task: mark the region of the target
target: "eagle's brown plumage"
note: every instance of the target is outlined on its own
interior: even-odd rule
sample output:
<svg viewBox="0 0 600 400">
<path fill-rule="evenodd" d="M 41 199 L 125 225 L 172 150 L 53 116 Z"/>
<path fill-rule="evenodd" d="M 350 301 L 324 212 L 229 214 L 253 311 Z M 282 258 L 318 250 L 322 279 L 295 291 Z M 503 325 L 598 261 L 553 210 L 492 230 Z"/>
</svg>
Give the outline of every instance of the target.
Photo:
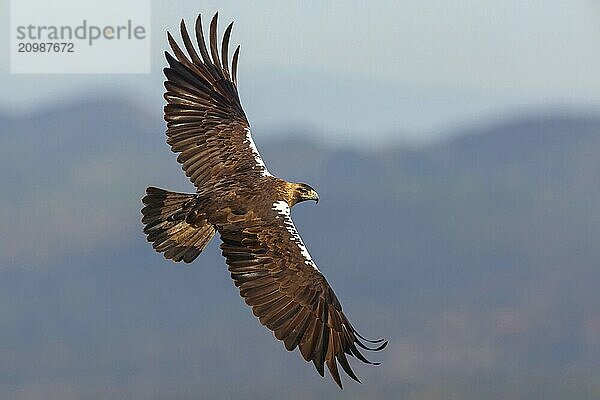
<svg viewBox="0 0 600 400">
<path fill-rule="evenodd" d="M 196 258 L 217 231 L 222 241 L 221 248 L 235 284 L 255 315 L 290 351 L 298 347 L 305 360 L 313 362 L 318 372 L 323 376 L 325 363 L 335 381 L 341 387 L 338 365 L 352 378 L 358 381 L 347 360 L 347 354 L 372 365 L 358 349 L 379 350 L 385 347 L 386 341 L 369 341 L 358 334 L 346 317 L 336 296 L 310 256 L 299 235 L 290 216 L 290 207 L 303 200 L 319 200 L 316 193 L 309 185 L 290 183 L 271 175 L 266 168 L 253 142 L 237 90 L 237 64 L 240 46 L 236 49 L 229 69 L 228 48 L 232 24 L 224 32 L 220 57 L 217 42 L 217 13 L 210 23 L 210 49 L 206 48 L 200 15 L 196 22 L 195 33 L 200 55 L 193 44 L 182 20 L 180 30 L 187 56 L 169 33 L 168 40 L 175 56 L 165 52 L 169 67 L 165 68 L 167 140 L 186 174 L 196 187 L 196 194 L 182 194 L 149 187 L 143 200 L 143 215 L 144 231 L 155 249 L 174 261 L 191 262 Z M 376 348 L 368 348 L 362 340 L 380 345 Z"/>
</svg>

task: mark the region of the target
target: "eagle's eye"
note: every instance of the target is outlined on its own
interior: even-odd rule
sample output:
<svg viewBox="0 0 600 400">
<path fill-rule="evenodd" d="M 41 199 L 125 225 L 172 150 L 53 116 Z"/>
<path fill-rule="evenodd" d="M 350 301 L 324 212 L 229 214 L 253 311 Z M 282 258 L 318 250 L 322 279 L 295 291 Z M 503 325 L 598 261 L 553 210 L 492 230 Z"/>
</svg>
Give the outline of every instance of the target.
<svg viewBox="0 0 600 400">
<path fill-rule="evenodd" d="M 305 187 L 301 187 L 300 192 L 300 194 L 307 197 L 310 196 L 313 191 L 311 188 Z"/>
</svg>

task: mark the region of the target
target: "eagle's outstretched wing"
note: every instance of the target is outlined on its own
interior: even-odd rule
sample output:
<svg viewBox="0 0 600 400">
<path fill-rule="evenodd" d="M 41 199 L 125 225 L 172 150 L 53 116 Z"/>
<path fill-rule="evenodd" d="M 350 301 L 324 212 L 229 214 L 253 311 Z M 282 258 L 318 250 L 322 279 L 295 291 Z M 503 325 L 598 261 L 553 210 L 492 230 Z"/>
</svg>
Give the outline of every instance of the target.
<svg viewBox="0 0 600 400">
<path fill-rule="evenodd" d="M 173 152 L 179 153 L 177 160 L 181 163 L 184 171 L 198 189 L 213 189 L 218 182 L 225 178 L 234 178 L 241 175 L 252 174 L 270 175 L 263 162 L 255 146 L 249 129 L 249 125 L 240 102 L 237 89 L 237 64 L 240 46 L 234 51 L 231 69 L 228 62 L 229 40 L 233 22 L 226 28 L 223 38 L 220 57 L 217 42 L 217 13 L 210 23 L 210 56 L 205 43 L 200 15 L 196 20 L 195 34 L 200 54 L 199 56 L 189 36 L 183 20 L 180 27 L 182 39 L 188 55 L 183 52 L 169 32 L 168 40 L 175 56 L 164 52 L 170 67 L 164 68 L 166 92 L 164 96 L 168 103 L 164 109 L 167 126 L 167 141 Z"/>
<path fill-rule="evenodd" d="M 383 349 L 388 343 L 382 340 L 369 341 L 358 334 L 346 317 L 336 296 L 310 256 L 293 223 L 287 203 L 279 200 L 266 210 L 250 211 L 244 214 L 230 213 L 227 217 L 228 223 L 218 227 L 223 242 L 221 247 L 233 279 L 246 303 L 251 306 L 254 314 L 260 322 L 274 332 L 275 337 L 284 342 L 286 349 L 290 351 L 298 347 L 305 360 L 313 362 L 320 375 L 324 376 L 324 364 L 326 364 L 335 382 L 342 388 L 337 366 L 338 362 L 347 374 L 355 380 L 360 381 L 350 367 L 346 355 L 351 355 L 366 363 L 373 364 L 360 353 L 359 348 L 377 351 Z M 379 344 L 377 348 L 368 348 L 361 340 Z"/>
</svg>

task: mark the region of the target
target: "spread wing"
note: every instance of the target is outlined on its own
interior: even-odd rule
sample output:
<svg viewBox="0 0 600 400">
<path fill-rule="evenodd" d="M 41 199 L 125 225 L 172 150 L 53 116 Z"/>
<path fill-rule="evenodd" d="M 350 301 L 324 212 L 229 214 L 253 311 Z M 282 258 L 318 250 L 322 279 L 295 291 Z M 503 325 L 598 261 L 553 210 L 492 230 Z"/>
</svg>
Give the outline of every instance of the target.
<svg viewBox="0 0 600 400">
<path fill-rule="evenodd" d="M 192 43 L 183 20 L 180 27 L 182 39 L 187 55 L 181 49 L 169 32 L 168 40 L 175 57 L 165 51 L 169 66 L 163 70 L 167 79 L 164 84 L 166 89 L 164 96 L 167 102 L 164 110 L 167 123 L 167 142 L 171 147 L 172 151 L 179 154 L 177 158 L 186 174 L 197 188 L 212 189 L 224 178 L 233 178 L 250 174 L 270 175 L 263 162 L 255 146 L 249 129 L 249 125 L 240 102 L 237 89 L 237 64 L 240 46 L 235 49 L 230 70 L 228 58 L 229 40 L 233 23 L 226 28 L 223 37 L 220 57 L 217 42 L 217 13 L 210 23 L 210 55 L 205 43 L 200 15 L 196 20 L 195 33 L 200 56 Z"/>
<path fill-rule="evenodd" d="M 233 279 L 242 296 L 260 322 L 274 332 L 276 338 L 283 341 L 287 350 L 291 351 L 297 347 L 306 361 L 312 361 L 320 375 L 324 376 L 324 364 L 326 364 L 335 382 L 342 387 L 337 364 L 354 380 L 359 381 L 349 365 L 346 355 L 353 356 L 366 363 L 373 364 L 362 355 L 358 348 L 379 351 L 388 344 L 382 340 L 369 341 L 358 334 L 342 311 L 342 307 L 332 289 L 311 258 L 292 221 L 287 203 L 281 201 L 274 203 L 265 215 L 258 215 L 253 211 L 243 214 L 231 212 L 227 217 L 228 222 L 218 227 L 223 242 L 221 247 Z M 368 348 L 360 339 L 373 343 L 381 343 L 377 348 Z"/>
</svg>

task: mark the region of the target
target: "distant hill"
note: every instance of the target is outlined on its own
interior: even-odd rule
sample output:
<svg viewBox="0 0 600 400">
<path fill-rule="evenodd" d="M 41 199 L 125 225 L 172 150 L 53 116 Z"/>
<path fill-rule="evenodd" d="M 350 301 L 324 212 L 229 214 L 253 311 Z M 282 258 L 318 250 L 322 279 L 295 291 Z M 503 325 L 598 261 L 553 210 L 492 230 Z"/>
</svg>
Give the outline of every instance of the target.
<svg viewBox="0 0 600 400">
<path fill-rule="evenodd" d="M 127 102 L 101 99 L 62 106 L 18 119 L 0 119 L 0 387 L 0 398 L 24 399 L 117 398 L 163 399 L 230 398 L 245 392 L 245 398 L 347 398 L 576 399 L 600 399 L 600 178 L 600 117 L 585 115 L 531 115 L 467 130 L 448 140 L 423 147 L 392 146 L 379 150 L 331 148 L 304 139 L 299 133 L 267 141 L 256 131 L 255 139 L 270 170 L 281 177 L 310 183 L 321 193 L 319 206 L 298 205 L 293 216 L 304 239 L 358 329 L 370 336 L 382 335 L 390 338 L 390 349 L 380 355 L 381 368 L 357 368 L 365 383 L 339 393 L 333 384 L 323 382 L 297 354 L 289 355 L 256 320 L 238 297 L 215 242 L 190 266 L 174 265 L 153 252 L 141 233 L 140 200 L 145 186 L 154 185 L 182 191 L 192 190 L 164 142 L 162 120 Z"/>
</svg>

